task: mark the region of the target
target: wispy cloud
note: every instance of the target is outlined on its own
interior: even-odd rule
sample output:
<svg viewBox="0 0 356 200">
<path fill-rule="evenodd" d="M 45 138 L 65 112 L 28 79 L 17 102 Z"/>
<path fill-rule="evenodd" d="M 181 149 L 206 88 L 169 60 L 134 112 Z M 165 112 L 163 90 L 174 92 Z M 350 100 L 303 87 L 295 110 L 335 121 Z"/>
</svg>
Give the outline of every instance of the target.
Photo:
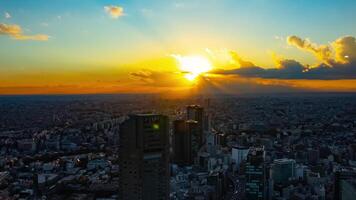
<svg viewBox="0 0 356 200">
<path fill-rule="evenodd" d="M 174 2 L 174 4 L 173 4 L 175 8 L 184 8 L 185 6 L 186 5 L 182 2 Z"/>
<path fill-rule="evenodd" d="M 116 19 L 124 15 L 124 11 L 123 7 L 119 6 L 109 5 L 110 6 L 105 6 L 104 9 L 112 18 Z"/>
<path fill-rule="evenodd" d="M 49 38 L 49 36 L 44 34 L 28 35 L 23 34 L 22 28 L 18 25 L 14 24 L 8 24 L 0 23 L 0 35 L 5 35 L 9 36 L 14 39 L 19 40 L 30 40 L 43 41 L 47 41 Z"/>
<path fill-rule="evenodd" d="M 144 8 L 140 10 L 141 14 L 146 17 L 153 17 L 154 15 L 154 14 L 153 10 L 145 8 Z"/>
<path fill-rule="evenodd" d="M 50 25 L 46 22 L 44 22 L 40 23 L 41 26 L 48 27 Z"/>
<path fill-rule="evenodd" d="M 10 14 L 11 13 L 5 12 L 4 16 L 5 16 L 6 19 L 8 19 L 12 17 Z"/>
</svg>

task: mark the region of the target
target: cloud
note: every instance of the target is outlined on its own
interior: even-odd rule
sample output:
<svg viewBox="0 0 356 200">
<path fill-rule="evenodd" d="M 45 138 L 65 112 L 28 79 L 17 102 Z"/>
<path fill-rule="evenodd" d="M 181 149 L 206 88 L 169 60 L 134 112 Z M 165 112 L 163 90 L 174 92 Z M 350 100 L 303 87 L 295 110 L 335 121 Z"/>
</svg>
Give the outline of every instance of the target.
<svg viewBox="0 0 356 200">
<path fill-rule="evenodd" d="M 252 62 L 244 60 L 235 52 L 234 51 L 230 51 L 230 55 L 233 60 L 238 63 L 241 68 L 251 67 L 255 67 L 255 66 Z"/>
<path fill-rule="evenodd" d="M 0 34 L 7 35 L 15 36 L 16 35 L 21 34 L 22 31 L 20 26 L 16 25 L 9 25 L 2 23 L 0 23 Z"/>
<path fill-rule="evenodd" d="M 140 80 L 144 82 L 151 83 L 155 81 L 155 76 L 153 71 L 149 70 L 141 70 L 137 72 L 131 72 L 130 75 L 135 79 Z"/>
<path fill-rule="evenodd" d="M 136 72 L 131 72 L 130 75 L 132 79 L 141 81 L 144 85 L 147 85 L 161 87 L 173 86 L 177 86 L 177 83 L 182 80 L 182 78 L 181 73 L 168 72 L 162 71 L 157 71 L 148 69 L 144 69 Z"/>
<path fill-rule="evenodd" d="M 242 77 L 264 78 L 269 78 L 274 79 L 272 78 L 283 79 L 301 79 L 308 78 L 305 73 L 305 66 L 294 60 L 290 59 L 285 59 L 280 61 L 279 62 L 280 68 L 278 68 L 266 69 L 261 67 L 255 66 L 250 67 L 240 68 L 229 70 L 216 70 L 212 72 L 213 74 L 234 75 L 238 75 Z"/>
<path fill-rule="evenodd" d="M 293 35 L 287 37 L 287 43 L 290 45 L 298 47 L 300 49 L 305 50 L 311 52 L 319 59 L 329 65 L 332 65 L 334 61 L 332 58 L 332 49 L 327 45 L 318 45 L 313 43 L 308 40 L 310 39 L 301 39 L 300 37 Z"/>
<path fill-rule="evenodd" d="M 288 44 L 311 53 L 319 59 L 318 62 L 310 65 L 302 63 L 297 60 L 276 55 L 272 53 L 272 57 L 275 63 L 274 68 L 266 67 L 257 65 L 253 62 L 240 56 L 238 52 L 226 49 L 218 51 L 206 49 L 207 56 L 214 65 L 216 67 L 204 75 L 198 77 L 194 83 L 186 84 L 184 89 L 188 88 L 189 92 L 209 94 L 230 93 L 230 94 L 261 93 L 320 92 L 320 91 L 327 92 L 335 91 L 352 92 L 356 90 L 356 41 L 355 37 L 349 36 L 340 37 L 327 45 L 318 45 L 313 43 L 307 39 L 302 39 L 296 36 L 289 36 Z M 144 69 L 139 71 L 130 73 L 131 78 L 137 81 L 133 83 L 142 88 L 159 88 L 160 91 L 169 91 L 183 85 L 184 81 L 184 71 L 178 73 L 157 71 L 148 69 Z"/>
<path fill-rule="evenodd" d="M 329 45 L 317 45 L 311 42 L 307 39 L 302 39 L 296 36 L 289 36 L 287 39 L 287 43 L 298 48 L 313 53 L 319 60 L 321 62 L 311 66 L 303 64 L 293 59 L 289 59 L 281 58 L 277 56 L 273 56 L 275 63 L 275 68 L 269 68 L 269 69 L 256 65 L 249 61 L 242 59 L 236 52 L 230 51 L 230 55 L 236 64 L 235 68 L 227 70 L 225 69 L 217 69 L 211 72 L 212 74 L 235 75 L 243 77 L 278 79 L 311 79 L 328 80 L 351 79 L 356 79 L 356 41 L 355 37 L 349 36 L 342 37 L 336 40 Z"/>
<path fill-rule="evenodd" d="M 124 11 L 123 7 L 111 5 L 109 6 L 105 6 L 104 9 L 112 18 L 116 19 L 124 15 Z"/>
<path fill-rule="evenodd" d="M 279 36 L 277 35 L 273 37 L 277 40 L 284 41 L 285 40 L 283 36 Z"/>
<path fill-rule="evenodd" d="M 41 26 L 48 27 L 50 25 L 46 22 L 44 22 L 40 23 Z"/>
<path fill-rule="evenodd" d="M 347 36 L 340 38 L 333 42 L 332 45 L 333 48 L 335 52 L 335 59 L 337 63 L 345 64 L 349 64 L 356 65 L 356 41 L 355 37 L 350 36 Z"/>
<path fill-rule="evenodd" d="M 185 4 L 181 2 L 176 2 L 173 4 L 175 8 L 184 8 L 185 6 Z"/>
<path fill-rule="evenodd" d="M 8 19 L 12 17 L 8 12 L 4 12 L 6 13 L 4 14 L 6 19 Z"/>
<path fill-rule="evenodd" d="M 14 39 L 19 40 L 30 40 L 43 41 L 47 41 L 49 38 L 49 36 L 44 34 L 30 35 L 24 35 L 22 29 L 19 25 L 13 24 L 8 24 L 0 23 L 0 35 L 7 35 Z"/>
<path fill-rule="evenodd" d="M 44 34 L 39 34 L 35 35 L 18 35 L 14 37 L 17 40 L 28 40 L 43 41 L 47 41 L 49 38 L 49 36 Z"/>
<path fill-rule="evenodd" d="M 145 8 L 144 8 L 140 10 L 141 14 L 146 17 L 153 17 L 155 15 L 153 10 Z"/>
</svg>

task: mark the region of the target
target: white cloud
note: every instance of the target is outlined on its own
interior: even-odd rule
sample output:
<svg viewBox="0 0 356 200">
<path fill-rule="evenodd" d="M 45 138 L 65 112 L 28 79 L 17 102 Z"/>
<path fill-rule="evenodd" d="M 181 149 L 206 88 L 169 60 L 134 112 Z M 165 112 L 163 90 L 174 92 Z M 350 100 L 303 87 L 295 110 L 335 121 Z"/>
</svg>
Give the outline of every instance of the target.
<svg viewBox="0 0 356 200">
<path fill-rule="evenodd" d="M 4 12 L 6 13 L 4 14 L 6 19 L 12 18 L 11 17 L 11 16 L 8 12 Z"/>
<path fill-rule="evenodd" d="M 123 7 L 111 5 L 109 6 L 105 6 L 104 9 L 112 18 L 116 19 L 124 15 L 124 11 Z"/>
</svg>

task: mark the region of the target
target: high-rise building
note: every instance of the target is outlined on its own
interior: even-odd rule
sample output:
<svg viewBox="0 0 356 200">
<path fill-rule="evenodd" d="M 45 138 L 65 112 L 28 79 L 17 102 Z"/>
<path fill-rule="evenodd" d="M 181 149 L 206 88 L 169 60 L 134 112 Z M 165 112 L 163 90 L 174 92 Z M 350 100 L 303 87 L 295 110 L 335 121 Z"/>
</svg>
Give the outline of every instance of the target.
<svg viewBox="0 0 356 200">
<path fill-rule="evenodd" d="M 169 151 L 168 128 L 168 117 L 154 114 L 138 114 L 136 115 L 132 115 L 120 125 L 119 142 L 119 154 L 120 174 L 119 197 L 123 200 L 136 200 L 140 199 L 159 200 L 169 199 Z"/>
<path fill-rule="evenodd" d="M 266 197 L 266 177 L 265 156 L 265 152 L 263 148 L 251 148 L 249 151 L 245 165 L 245 172 L 246 180 L 245 193 L 246 199 L 251 200 L 264 200 Z"/>
<path fill-rule="evenodd" d="M 249 150 L 249 148 L 244 146 L 243 146 L 236 145 L 232 147 L 232 155 L 231 157 L 232 159 L 235 163 L 237 168 L 239 168 L 241 163 L 242 163 L 242 161 L 246 160 Z"/>
<path fill-rule="evenodd" d="M 190 105 L 188 106 L 187 107 L 187 119 L 189 120 L 193 120 L 197 122 L 197 126 L 198 138 L 197 137 L 200 146 L 202 146 L 205 140 L 204 135 L 204 108 L 198 105 Z"/>
<path fill-rule="evenodd" d="M 173 129 L 174 135 L 173 140 L 173 144 L 174 162 L 181 165 L 190 165 L 194 164 L 194 160 L 196 157 L 200 146 L 199 139 L 198 124 L 196 121 L 192 120 L 176 120 L 173 124 Z"/>
<path fill-rule="evenodd" d="M 225 191 L 226 193 L 226 182 L 224 173 L 220 171 L 213 171 L 215 172 L 210 172 L 210 173 L 207 179 L 207 184 L 213 187 L 213 192 L 210 199 L 215 200 L 221 199 L 221 198 L 224 194 Z"/>
<path fill-rule="evenodd" d="M 186 129 L 186 125 L 184 120 L 174 120 L 173 123 L 173 162 L 177 164 L 181 164 L 184 163 L 185 159 L 189 159 L 189 155 L 185 152 L 190 150 L 190 144 L 189 146 L 190 140 L 190 135 L 187 134 Z"/>
<path fill-rule="evenodd" d="M 283 184 L 289 183 L 288 182 L 288 181 L 296 177 L 296 161 L 292 159 L 275 159 L 271 167 L 271 176 L 272 178 L 274 183 Z"/>
</svg>

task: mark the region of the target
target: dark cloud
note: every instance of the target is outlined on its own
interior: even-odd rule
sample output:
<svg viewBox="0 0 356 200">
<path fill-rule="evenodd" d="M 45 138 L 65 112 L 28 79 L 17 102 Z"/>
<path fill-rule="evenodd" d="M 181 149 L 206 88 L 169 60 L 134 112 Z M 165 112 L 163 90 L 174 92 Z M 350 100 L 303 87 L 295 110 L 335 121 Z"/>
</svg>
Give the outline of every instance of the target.
<svg viewBox="0 0 356 200">
<path fill-rule="evenodd" d="M 140 70 L 142 71 L 135 72 L 131 72 L 130 75 L 134 78 L 132 79 L 142 80 L 140 81 L 151 83 L 155 81 L 155 76 L 153 71 L 149 70 Z"/>
<path fill-rule="evenodd" d="M 182 80 L 182 73 L 166 72 L 162 71 L 158 71 L 146 69 L 145 69 L 135 72 L 131 72 L 130 75 L 132 79 L 140 81 L 144 85 L 160 87 L 175 86 Z"/>
<path fill-rule="evenodd" d="M 305 69 L 307 68 L 300 63 L 294 60 L 284 59 L 279 61 L 278 62 L 279 68 L 267 69 L 265 69 L 261 67 L 256 66 L 240 68 L 235 69 L 231 70 L 216 70 L 211 73 L 218 74 L 233 75 L 237 75 L 245 77 L 266 78 L 271 78 L 290 79 L 303 78 L 305 75 Z"/>
</svg>

